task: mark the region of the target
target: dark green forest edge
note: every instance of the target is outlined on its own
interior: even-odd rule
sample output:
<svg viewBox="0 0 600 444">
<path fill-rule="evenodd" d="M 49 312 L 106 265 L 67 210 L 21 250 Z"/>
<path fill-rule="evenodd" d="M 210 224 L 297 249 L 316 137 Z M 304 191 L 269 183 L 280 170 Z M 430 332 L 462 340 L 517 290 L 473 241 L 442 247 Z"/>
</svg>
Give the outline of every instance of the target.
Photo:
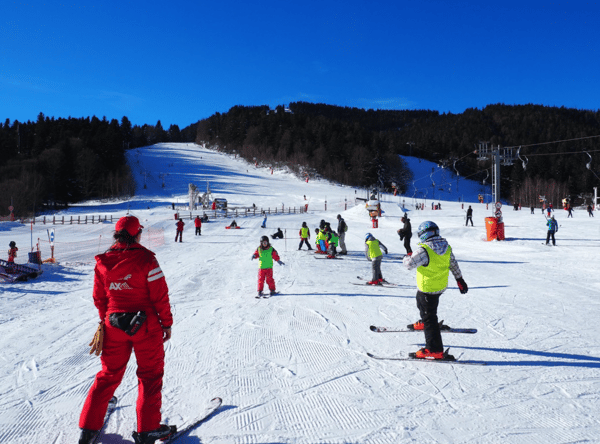
<svg viewBox="0 0 600 444">
<path fill-rule="evenodd" d="M 433 161 L 459 171 L 461 176 L 483 181 L 491 162 L 480 161 L 474 152 L 481 140 L 495 146 L 524 146 L 520 153 L 530 159 L 525 169 L 520 161 L 509 167 L 502 167 L 502 192 L 504 198 L 526 205 L 535 204 L 540 193 L 556 204 L 562 198 L 588 195 L 594 186 L 600 186 L 597 161 L 600 130 L 600 112 L 534 105 L 493 105 L 456 114 L 425 110 L 388 111 L 362 109 L 298 102 L 271 110 L 266 106 L 235 106 L 226 113 L 218 113 L 180 130 L 176 124 L 164 130 L 159 120 L 156 125 L 133 126 L 126 116 L 120 121 L 95 118 L 50 118 L 40 114 L 35 122 L 6 121 L 0 125 L 0 214 L 7 214 L 12 197 L 17 216 L 23 216 L 87 199 L 107 199 L 121 198 L 135 194 L 135 185 L 125 159 L 125 150 L 162 142 L 195 142 L 229 153 L 236 153 L 252 163 L 287 167 L 301 176 L 321 177 L 352 186 L 379 186 L 387 189 L 394 182 L 403 192 L 413 177 L 398 155 L 410 155 Z M 585 168 L 590 159 L 586 152 L 593 156 L 592 169 Z M 558 143 L 552 141 L 582 139 Z"/>
</svg>

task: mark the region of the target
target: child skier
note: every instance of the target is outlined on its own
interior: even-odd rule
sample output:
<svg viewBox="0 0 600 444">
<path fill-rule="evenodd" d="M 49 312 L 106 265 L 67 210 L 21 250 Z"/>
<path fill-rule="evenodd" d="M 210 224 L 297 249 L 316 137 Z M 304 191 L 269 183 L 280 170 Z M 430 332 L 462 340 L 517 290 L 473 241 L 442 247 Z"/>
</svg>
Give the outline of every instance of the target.
<svg viewBox="0 0 600 444">
<path fill-rule="evenodd" d="M 306 222 L 303 222 L 302 225 L 301 229 L 299 231 L 299 235 L 301 239 L 298 250 L 301 250 L 303 244 L 306 244 L 308 250 L 312 250 L 312 248 L 309 243 L 310 235 L 310 230 L 308 227 Z"/>
<path fill-rule="evenodd" d="M 462 276 L 459 266 L 447 241 L 439 235 L 439 228 L 434 222 L 426 221 L 421 224 L 418 229 L 418 235 L 420 242 L 416 251 L 412 256 L 405 256 L 403 262 L 407 269 L 417 268 L 417 285 L 418 289 L 416 299 L 421 318 L 418 322 L 412 324 L 407 327 L 416 330 L 424 330 L 426 346 L 415 353 L 410 353 L 412 357 L 423 359 L 437 359 L 454 360 L 453 356 L 444 353 L 443 346 L 437 314 L 437 309 L 440 297 L 447 287 L 450 270 L 457 282 L 460 291 L 463 295 L 468 292 L 468 287 Z"/>
<path fill-rule="evenodd" d="M 555 247 L 556 243 L 555 238 L 555 232 L 558 231 L 558 224 L 555 219 L 554 215 L 552 215 L 547 221 L 548 230 L 547 232 L 546 245 L 548 245 L 550 240 L 551 239 L 552 239 L 552 243 Z"/>
<path fill-rule="evenodd" d="M 10 249 L 8 251 L 8 262 L 10 263 L 14 263 L 14 259 L 17 257 L 17 253 L 18 249 L 16 245 L 15 241 L 11 241 L 9 244 Z"/>
<path fill-rule="evenodd" d="M 383 256 L 381 249 L 387 254 L 388 250 L 386 246 L 378 240 L 370 233 L 366 233 L 365 238 L 365 254 L 367 258 L 372 264 L 372 280 L 367 283 L 370 285 L 381 285 L 384 281 L 381 270 L 381 264 Z"/>
<path fill-rule="evenodd" d="M 285 264 L 281 261 L 277 251 L 270 245 L 268 236 L 262 236 L 260 240 L 260 244 L 256 251 L 252 255 L 251 260 L 258 258 L 259 260 L 258 289 L 258 293 L 257 298 L 264 297 L 269 297 L 263 294 L 264 284 L 266 280 L 271 295 L 276 293 L 275 283 L 273 277 L 273 261 L 275 261 L 282 266 Z"/>
</svg>

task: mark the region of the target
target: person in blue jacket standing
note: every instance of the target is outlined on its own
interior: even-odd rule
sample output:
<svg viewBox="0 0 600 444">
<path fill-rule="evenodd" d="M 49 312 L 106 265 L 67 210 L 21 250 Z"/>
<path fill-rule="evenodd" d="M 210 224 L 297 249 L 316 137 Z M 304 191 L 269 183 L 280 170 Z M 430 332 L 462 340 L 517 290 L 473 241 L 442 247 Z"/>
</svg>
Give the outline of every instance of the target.
<svg viewBox="0 0 600 444">
<path fill-rule="evenodd" d="M 555 238 L 555 234 L 558 230 L 558 225 L 555 219 L 554 215 L 552 215 L 548 220 L 547 218 L 548 233 L 547 231 L 546 245 L 548 245 L 550 240 L 551 239 L 552 239 L 552 243 L 555 247 L 556 243 Z"/>
</svg>

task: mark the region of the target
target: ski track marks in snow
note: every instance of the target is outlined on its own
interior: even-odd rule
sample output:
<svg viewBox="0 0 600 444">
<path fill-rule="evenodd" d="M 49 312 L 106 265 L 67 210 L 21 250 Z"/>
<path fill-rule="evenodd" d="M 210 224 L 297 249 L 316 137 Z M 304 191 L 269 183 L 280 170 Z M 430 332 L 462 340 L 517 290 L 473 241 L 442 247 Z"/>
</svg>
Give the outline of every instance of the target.
<svg viewBox="0 0 600 444">
<path fill-rule="evenodd" d="M 147 172 L 148 188 L 128 202 L 92 203 L 71 207 L 64 215 L 103 214 L 124 215 L 128 209 L 142 219 L 142 225 L 165 229 L 165 245 L 154 248 L 169 285 L 175 321 L 172 340 L 167 343 L 163 401 L 163 422 L 181 425 L 193 419 L 208 400 L 218 395 L 225 400 L 220 412 L 183 440 L 205 444 L 266 443 L 380 444 L 449 442 L 498 444 L 596 442 L 600 433 L 600 336 L 593 320 L 598 317 L 600 285 L 583 270 L 600 268 L 598 219 L 588 219 L 585 211 L 576 211 L 573 220 L 557 211 L 562 226 L 557 235 L 557 247 L 545 247 L 545 220 L 538 215 L 504 210 L 506 242 L 485 242 L 484 217 L 491 213 L 465 193 L 473 206 L 475 227 L 464 227 L 464 211 L 458 201 L 442 201 L 444 211 L 413 211 L 415 199 L 384 195 L 378 229 L 373 229 L 363 205 L 352 206 L 354 197 L 365 192 L 313 179 L 307 184 L 282 171 L 270 172 L 224 154 L 187 144 L 162 144 L 130 151 L 136 176 Z M 91 299 L 93 265 L 44 265 L 44 275 L 26 283 L 1 286 L 0 295 L 0 443 L 76 443 L 79 410 L 101 362 L 87 348 L 99 320 Z M 365 352 L 400 356 L 424 346 L 424 334 L 378 335 L 369 332 L 369 324 L 403 326 L 417 320 L 415 275 L 401 266 L 403 247 L 396 234 L 403 211 L 397 204 L 405 200 L 414 230 L 424 220 L 435 220 L 452 246 L 470 290 L 466 296 L 459 293 L 453 280 L 440 300 L 439 315 L 449 326 L 478 328 L 477 335 L 443 336 L 444 344 L 463 359 L 485 359 L 491 364 L 482 368 L 371 360 Z M 193 222 L 185 218 L 184 243 L 174 243 L 175 229 L 171 202 L 184 203 L 189 182 L 204 190 L 207 178 L 215 195 L 227 198 L 230 206 L 299 207 L 309 201 L 309 214 L 269 215 L 266 229 L 261 229 L 262 217 L 237 217 L 241 230 L 224 230 L 230 219 L 203 224 L 201 236 L 194 236 Z M 339 260 L 314 260 L 314 252 L 299 251 L 297 234 L 303 220 L 314 230 L 322 218 L 334 223 L 339 212 L 349 225 L 346 242 L 350 253 Z M 262 235 L 272 235 L 278 226 L 285 230 L 287 239 L 271 241 L 286 266 L 274 265 L 274 277 L 280 294 L 269 299 L 255 299 L 258 262 L 249 260 Z M 132 358 L 117 394 L 120 404 L 107 427 L 106 442 L 127 442 L 135 426 L 136 366 Z M 373 232 L 391 251 L 382 261 L 383 277 L 402 286 L 394 289 L 352 285 L 357 276 L 370 277 L 371 266 L 364 256 L 364 233 Z M 57 238 L 86 241 L 113 228 L 111 224 L 57 226 Z M 26 252 L 32 228 L 11 224 L 5 231 Z M 429 177 L 433 164 L 414 161 L 415 177 Z M 34 225 L 34 237 L 45 238 L 47 226 Z"/>
</svg>

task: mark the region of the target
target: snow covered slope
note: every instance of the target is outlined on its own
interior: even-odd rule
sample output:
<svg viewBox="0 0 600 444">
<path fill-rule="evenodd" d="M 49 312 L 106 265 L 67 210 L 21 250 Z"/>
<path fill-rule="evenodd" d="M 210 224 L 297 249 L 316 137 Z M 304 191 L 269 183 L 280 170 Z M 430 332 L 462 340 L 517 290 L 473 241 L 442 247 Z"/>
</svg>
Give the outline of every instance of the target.
<svg viewBox="0 0 600 444">
<path fill-rule="evenodd" d="M 600 220 L 577 210 L 572 220 L 558 209 L 557 247 L 545 246 L 545 220 L 541 214 L 504 208 L 506 242 L 485 242 L 484 218 L 492 214 L 471 195 L 463 199 L 474 208 L 475 227 L 464 227 L 465 209 L 457 201 L 442 201 L 442 211 L 412 211 L 411 196 L 385 196 L 379 228 L 374 229 L 363 207 L 352 206 L 355 196 L 364 197 L 364 191 L 320 181 L 304 182 L 287 173 L 255 168 L 246 162 L 190 144 L 163 144 L 130 151 L 130 161 L 140 184 L 140 194 L 130 201 L 113 203 L 89 202 L 64 214 L 125 214 L 128 208 L 146 227 L 165 228 L 165 244 L 155 250 L 169 285 L 175 320 L 172 340 L 167 343 L 162 419 L 172 425 L 189 421 L 215 395 L 225 400 L 219 413 L 179 442 L 188 443 L 525 443 L 599 442 L 600 430 L 600 331 L 598 327 L 600 285 L 591 271 L 599 269 Z M 0 286 L 0 443 L 74 443 L 78 436 L 77 421 L 84 398 L 101 363 L 87 352 L 99 318 L 91 299 L 93 265 L 44 265 L 44 274 L 34 281 Z M 404 198 L 414 230 L 424 220 L 434 220 L 451 244 L 470 290 L 461 296 L 453 279 L 440 301 L 439 316 L 450 326 L 478 328 L 476 335 L 445 334 L 444 343 L 458 359 L 488 361 L 488 366 L 439 365 L 435 363 L 374 361 L 366 353 L 399 357 L 424 345 L 422 333 L 377 334 L 369 331 L 369 325 L 402 327 L 417 320 L 415 275 L 401 266 L 404 249 L 397 236 Z M 241 230 L 224 230 L 225 221 L 206 223 L 197 238 L 188 219 L 182 243 L 174 243 L 173 202 L 183 205 L 190 181 L 203 190 L 207 179 L 216 197 L 224 197 L 235 206 L 297 207 L 309 201 L 309 213 L 269 216 L 266 229 L 261 229 L 262 217 L 238 218 Z M 313 253 L 298 250 L 298 230 L 304 220 L 313 230 L 322 218 L 334 224 L 341 213 L 349 225 L 347 240 L 349 255 L 340 260 L 315 259 Z M 267 300 L 255 300 L 257 263 L 249 260 L 262 234 L 271 234 L 279 227 L 286 231 L 287 239 L 272 241 L 286 265 L 275 266 L 274 275 L 280 295 Z M 135 424 L 136 366 L 133 358 L 117 394 L 120 405 L 108 424 L 103 443 L 130 443 Z M 370 266 L 363 253 L 365 232 L 371 232 L 390 248 L 381 267 L 385 278 L 400 285 L 396 288 L 357 286 L 357 276 L 369 277 Z M 15 240 L 21 251 L 17 262 L 25 262 L 31 238 L 46 237 L 46 225 L 26 226 L 0 223 L 1 244 Z M 56 226 L 57 238 L 81 241 L 110 234 L 113 224 Z"/>
</svg>

